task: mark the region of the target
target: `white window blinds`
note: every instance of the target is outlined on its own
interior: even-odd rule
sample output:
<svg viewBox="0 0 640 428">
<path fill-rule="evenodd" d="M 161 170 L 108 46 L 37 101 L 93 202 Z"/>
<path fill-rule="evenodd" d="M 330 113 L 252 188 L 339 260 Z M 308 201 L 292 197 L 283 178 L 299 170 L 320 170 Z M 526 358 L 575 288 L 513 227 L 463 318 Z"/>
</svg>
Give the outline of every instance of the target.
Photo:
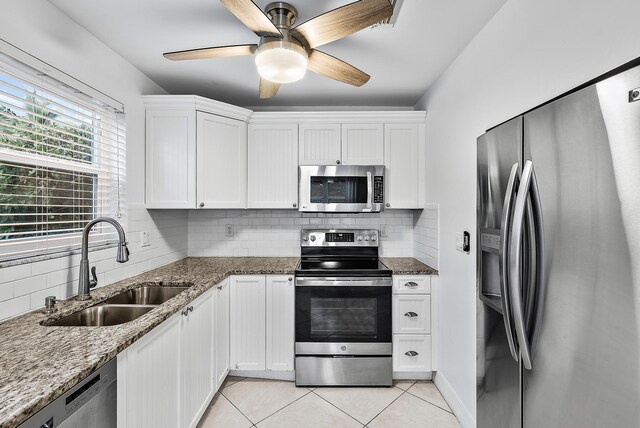
<svg viewBox="0 0 640 428">
<path fill-rule="evenodd" d="M 125 157 L 125 126 L 123 113 L 107 105 L 5 55 L 0 54 L 0 261 L 8 260 L 49 253 L 65 252 L 79 247 L 81 232 L 86 223 L 95 217 L 108 216 L 124 221 Z M 92 245 L 105 245 L 116 238 L 112 227 L 96 228 L 91 235 Z"/>
</svg>

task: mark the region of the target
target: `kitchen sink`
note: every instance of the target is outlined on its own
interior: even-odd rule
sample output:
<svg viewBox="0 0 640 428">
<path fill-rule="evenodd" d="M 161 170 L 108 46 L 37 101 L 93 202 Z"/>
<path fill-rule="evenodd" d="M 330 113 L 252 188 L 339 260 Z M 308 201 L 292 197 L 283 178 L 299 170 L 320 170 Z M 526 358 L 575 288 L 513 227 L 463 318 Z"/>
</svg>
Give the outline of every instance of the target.
<svg viewBox="0 0 640 428">
<path fill-rule="evenodd" d="M 155 305 L 108 305 L 102 304 L 87 308 L 48 324 L 50 326 L 81 326 L 92 327 L 111 326 L 125 323 L 136 319 L 153 309 Z"/>
<path fill-rule="evenodd" d="M 140 305 L 159 305 L 174 297 L 189 288 L 188 286 L 144 286 L 122 292 L 108 299 L 103 303 L 107 304 Z"/>
</svg>

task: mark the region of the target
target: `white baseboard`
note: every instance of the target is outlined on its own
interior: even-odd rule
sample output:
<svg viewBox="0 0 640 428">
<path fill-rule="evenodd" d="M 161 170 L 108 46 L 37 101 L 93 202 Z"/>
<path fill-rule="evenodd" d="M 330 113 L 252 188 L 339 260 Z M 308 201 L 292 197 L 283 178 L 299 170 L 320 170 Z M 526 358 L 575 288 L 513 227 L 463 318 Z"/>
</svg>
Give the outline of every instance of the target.
<svg viewBox="0 0 640 428">
<path fill-rule="evenodd" d="M 243 377 L 258 378 L 266 379 L 283 380 L 291 381 L 295 380 L 295 371 L 270 371 L 236 370 L 229 370 L 229 376 Z"/>
<path fill-rule="evenodd" d="M 419 372 L 399 372 L 393 371 L 393 380 L 431 380 L 433 377 L 433 372 L 429 371 L 427 372 L 423 371 Z"/>
<path fill-rule="evenodd" d="M 435 373 L 434 382 L 443 397 L 457 418 L 463 428 L 476 428 L 476 421 L 475 419 L 463 403 L 461 399 L 441 372 Z"/>
</svg>

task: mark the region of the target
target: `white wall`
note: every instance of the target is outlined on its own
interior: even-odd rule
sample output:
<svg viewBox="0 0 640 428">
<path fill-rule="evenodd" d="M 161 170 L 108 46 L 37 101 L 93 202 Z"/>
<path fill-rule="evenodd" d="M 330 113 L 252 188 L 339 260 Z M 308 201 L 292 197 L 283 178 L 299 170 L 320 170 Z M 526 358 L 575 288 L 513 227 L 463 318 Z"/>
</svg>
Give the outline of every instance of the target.
<svg viewBox="0 0 640 428">
<path fill-rule="evenodd" d="M 640 55 L 640 2 L 636 0 L 509 0 L 419 102 L 415 108 L 427 109 L 427 151 L 430 155 L 427 171 L 427 201 L 440 204 L 440 321 L 441 337 L 448 338 L 440 343 L 439 368 L 459 396 L 469 415 L 475 415 L 475 256 L 476 138 L 489 128 L 628 61 Z M 472 251 L 470 256 L 455 251 L 455 231 L 469 230 L 472 235 Z"/>
<path fill-rule="evenodd" d="M 388 237 L 380 237 L 380 252 L 381 256 L 400 257 L 412 257 L 414 253 L 413 244 L 414 218 L 411 210 L 388 210 L 378 214 L 331 214 L 301 213 L 295 210 L 261 210 L 190 210 L 189 215 L 189 256 L 300 256 L 300 230 L 304 228 L 326 229 L 331 228 L 366 228 L 379 229 L 382 224 L 387 225 Z M 225 237 L 225 224 L 233 224 L 235 233 L 233 237 Z"/>
<path fill-rule="evenodd" d="M 45 0 L 4 0 L 0 17 L 0 38 L 123 103 L 125 107 L 127 126 L 127 238 L 130 243 L 131 259 L 126 265 L 115 264 L 115 248 L 91 253 L 89 258 L 96 262 L 101 286 L 184 257 L 187 251 L 187 211 L 156 211 L 151 215 L 143 208 L 144 196 L 144 111 L 140 98 L 141 94 L 165 94 L 166 92 L 129 63 Z M 51 294 L 66 297 L 77 292 L 76 285 L 79 257 L 73 256 L 0 269 L 0 320 L 43 306 L 44 296 Z M 142 229 L 150 231 L 151 247 L 140 248 L 139 233 Z"/>
</svg>

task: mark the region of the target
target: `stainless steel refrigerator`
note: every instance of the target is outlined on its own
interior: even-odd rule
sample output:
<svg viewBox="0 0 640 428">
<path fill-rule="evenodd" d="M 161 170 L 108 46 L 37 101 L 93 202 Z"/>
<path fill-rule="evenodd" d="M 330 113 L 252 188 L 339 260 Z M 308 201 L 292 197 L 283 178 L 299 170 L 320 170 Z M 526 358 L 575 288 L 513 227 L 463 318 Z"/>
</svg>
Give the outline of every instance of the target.
<svg viewBox="0 0 640 428">
<path fill-rule="evenodd" d="M 640 66 L 614 74 L 553 101 L 490 130 L 478 138 L 477 253 L 477 422 L 478 428 L 640 427 Z"/>
</svg>

